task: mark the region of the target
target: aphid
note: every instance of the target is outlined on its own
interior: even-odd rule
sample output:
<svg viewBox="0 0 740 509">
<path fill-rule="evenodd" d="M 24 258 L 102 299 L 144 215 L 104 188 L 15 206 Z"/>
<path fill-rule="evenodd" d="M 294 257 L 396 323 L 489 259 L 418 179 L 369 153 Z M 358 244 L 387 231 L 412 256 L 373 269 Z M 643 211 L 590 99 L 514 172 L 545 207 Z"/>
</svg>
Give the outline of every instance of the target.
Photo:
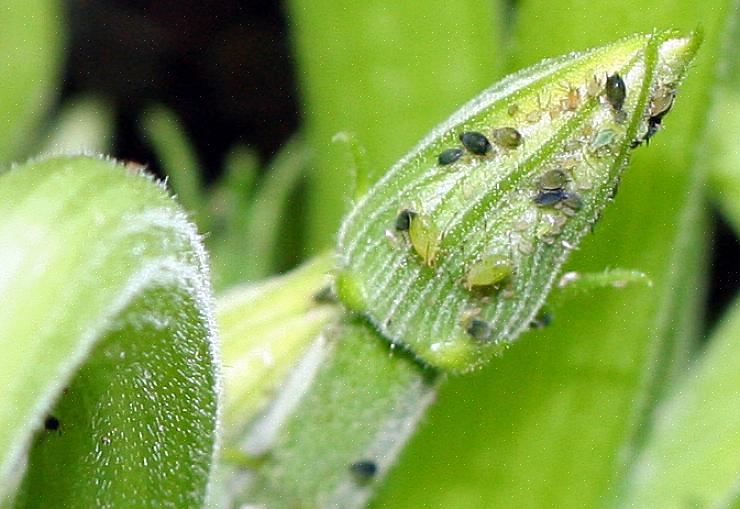
<svg viewBox="0 0 740 509">
<path fill-rule="evenodd" d="M 486 342 L 490 340 L 492 335 L 492 328 L 488 322 L 477 318 L 472 318 L 465 326 L 466 333 L 475 339 L 482 342 Z"/>
<path fill-rule="evenodd" d="M 671 110 L 675 97 L 675 91 L 666 90 L 662 90 L 662 94 L 655 97 L 651 100 L 650 112 L 650 116 L 648 120 L 648 128 L 643 140 L 647 143 L 658 131 L 660 129 L 663 117 Z"/>
<path fill-rule="evenodd" d="M 337 302 L 337 298 L 333 291 L 332 286 L 328 285 L 313 294 L 313 301 L 318 304 L 329 304 Z"/>
<path fill-rule="evenodd" d="M 478 287 L 489 287 L 497 284 L 508 278 L 512 273 L 513 269 L 510 260 L 506 257 L 499 255 L 489 255 L 474 263 L 469 269 L 465 278 L 465 285 L 469 290 Z"/>
<path fill-rule="evenodd" d="M 654 96 L 651 100 L 647 131 L 641 138 L 633 140 L 630 146 L 633 149 L 639 146 L 643 141 L 648 145 L 650 139 L 660 130 L 663 118 L 672 108 L 675 97 L 675 91 L 661 86 L 660 93 Z"/>
<path fill-rule="evenodd" d="M 596 97 L 600 94 L 602 89 L 602 85 L 600 79 L 594 74 L 591 79 L 587 82 L 586 87 L 586 92 L 587 96 L 592 98 Z"/>
<path fill-rule="evenodd" d="M 459 134 L 459 139 L 467 150 L 473 154 L 478 155 L 486 155 L 492 148 L 490 141 L 482 134 L 478 132 L 470 131 Z"/>
<path fill-rule="evenodd" d="M 552 320 L 552 315 L 546 311 L 540 311 L 532 320 L 530 323 L 530 328 L 535 329 L 541 329 L 551 324 Z"/>
<path fill-rule="evenodd" d="M 50 415 L 45 418 L 44 424 L 44 428 L 49 431 L 55 431 L 59 429 L 60 425 L 60 421 L 55 417 L 51 415 Z"/>
<path fill-rule="evenodd" d="M 564 111 L 574 111 L 580 106 L 581 102 L 581 95 L 579 89 L 571 86 L 568 89 L 566 96 L 561 101 L 561 106 Z"/>
<path fill-rule="evenodd" d="M 648 121 L 648 128 L 645 135 L 644 135 L 643 139 L 648 145 L 650 139 L 660 130 L 661 124 L 661 118 L 655 119 L 652 116 Z"/>
<path fill-rule="evenodd" d="M 519 105 L 515 103 L 512 104 L 507 107 L 507 114 L 512 117 L 516 116 L 519 113 L 520 109 Z"/>
<path fill-rule="evenodd" d="M 580 195 L 573 192 L 569 192 L 561 202 L 563 206 L 574 211 L 580 210 L 583 206 L 583 201 Z"/>
<path fill-rule="evenodd" d="M 528 123 L 533 124 L 538 122 L 541 118 L 542 112 L 539 110 L 531 110 L 525 117 L 525 119 Z"/>
<path fill-rule="evenodd" d="M 494 129 L 492 136 L 495 143 L 502 147 L 512 149 L 516 148 L 522 144 L 522 136 L 519 131 L 511 127 L 500 128 Z"/>
<path fill-rule="evenodd" d="M 650 117 L 660 119 L 671 110 L 675 99 L 675 91 L 665 88 L 661 88 L 658 94 L 651 99 L 650 110 Z"/>
<path fill-rule="evenodd" d="M 644 142 L 649 146 L 649 140 L 660 130 L 661 126 L 661 119 L 658 119 L 656 122 L 652 117 L 648 119 L 648 126 L 646 131 L 644 135 L 640 138 L 634 139 L 631 143 L 629 147 L 633 149 L 638 147 Z"/>
<path fill-rule="evenodd" d="M 428 217 L 417 215 L 410 217 L 408 230 L 411 243 L 414 250 L 424 261 L 425 265 L 429 266 L 433 266 L 437 257 L 441 240 L 440 231 Z"/>
<path fill-rule="evenodd" d="M 555 189 L 551 190 L 547 190 L 541 191 L 535 196 L 534 201 L 536 205 L 543 207 L 550 207 L 566 199 L 568 195 L 564 190 L 560 189 Z"/>
<path fill-rule="evenodd" d="M 403 209 L 397 216 L 395 222 L 395 229 L 402 232 L 409 230 L 411 222 L 417 215 L 416 213 L 408 209 Z"/>
<path fill-rule="evenodd" d="M 541 190 L 553 190 L 562 189 L 567 184 L 568 180 L 567 176 L 563 170 L 559 169 L 555 169 L 547 172 L 541 176 L 538 182 L 538 185 Z"/>
<path fill-rule="evenodd" d="M 605 88 L 605 93 L 607 100 L 615 111 L 619 112 L 622 108 L 626 97 L 626 86 L 623 80 L 619 74 L 615 73 L 616 74 L 607 77 Z"/>
<path fill-rule="evenodd" d="M 125 160 L 124 165 L 125 171 L 130 174 L 139 175 L 145 172 L 147 168 L 146 164 L 143 164 L 137 161 L 131 160 Z"/>
<path fill-rule="evenodd" d="M 367 482 L 374 478 L 378 471 L 378 466 L 373 460 L 361 460 L 351 464 L 349 468 L 350 472 L 354 475 L 359 482 Z"/>
<path fill-rule="evenodd" d="M 590 146 L 591 150 L 595 152 L 602 148 L 610 145 L 616 141 L 617 135 L 616 131 L 607 128 L 602 130 L 597 133 L 592 142 Z"/>
<path fill-rule="evenodd" d="M 457 161 L 461 158 L 463 154 L 463 150 L 460 148 L 451 148 L 445 150 L 438 155 L 438 164 L 442 166 L 450 165 Z"/>
<path fill-rule="evenodd" d="M 551 120 L 556 120 L 558 116 L 563 112 L 562 108 L 558 105 L 554 105 L 552 106 L 551 106 L 548 112 Z"/>
</svg>

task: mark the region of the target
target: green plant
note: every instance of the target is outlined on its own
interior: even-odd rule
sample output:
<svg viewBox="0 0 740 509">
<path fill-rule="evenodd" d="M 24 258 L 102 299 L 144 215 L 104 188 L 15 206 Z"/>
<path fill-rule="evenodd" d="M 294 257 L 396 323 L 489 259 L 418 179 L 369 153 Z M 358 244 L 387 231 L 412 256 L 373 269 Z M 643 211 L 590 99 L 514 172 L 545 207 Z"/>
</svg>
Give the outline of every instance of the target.
<svg viewBox="0 0 740 509">
<path fill-rule="evenodd" d="M 569 2 L 545 16 L 546 3 L 530 2 L 508 11 L 503 2 L 380 5 L 294 0 L 289 4 L 308 109 L 304 132 L 277 156 L 261 179 L 255 154 L 236 146 L 226 160 L 225 177 L 206 190 L 198 178 L 199 161 L 175 115 L 159 106 L 145 113 L 143 126 L 170 177 L 169 184 L 190 217 L 136 165 L 75 156 L 49 157 L 22 165 L 0 176 L 0 365 L 5 392 L 0 398 L 0 494 L 7 506 L 196 507 L 259 503 L 267 507 L 363 507 L 372 496 L 377 507 L 735 507 L 738 502 L 738 315 L 735 304 L 704 348 L 699 348 L 707 246 L 703 183 L 709 167 L 715 202 L 737 226 L 738 161 L 731 150 L 737 133 L 737 62 L 717 63 L 737 39 L 737 2 L 716 0 L 698 13 L 691 2 L 591 5 Z M 664 31 L 627 38 L 595 52 L 542 65 L 500 85 L 444 124 L 382 181 L 382 172 L 407 146 L 507 68 L 520 68 L 550 54 L 665 25 L 690 31 L 700 19 L 707 37 L 672 110 L 672 97 L 699 42 Z M 308 246 L 317 252 L 329 246 L 348 197 L 355 201 L 340 232 L 337 253 L 321 254 L 291 273 L 254 283 L 289 263 L 296 242 L 286 240 L 287 201 L 304 171 L 308 176 Z M 105 148 L 109 123 L 96 116 L 98 98 L 69 104 L 44 147 L 59 152 Z M 4 113 L 13 141 L 0 151 L 5 162 L 33 152 L 42 144 L 28 134 L 40 119 L 38 107 Z M 497 148 L 467 146 L 441 167 L 437 158 L 467 130 L 483 130 Z M 23 74 L 0 73 L 13 104 L 35 104 Z M 643 141 L 670 108 L 666 132 L 637 150 L 623 183 L 618 183 L 633 141 Z M 555 324 L 510 345 L 522 329 L 547 322 L 535 313 L 558 280 L 547 302 Z M 518 222 L 530 213 L 566 218 L 556 231 Z M 21 16 L 53 12 L 54 2 L 9 3 Z M 454 175 L 482 176 L 452 189 L 440 207 L 430 206 Z M 60 25 L 53 23 L 32 40 L 58 48 Z M 434 296 L 430 301 L 391 302 L 404 292 Z M 622 75 L 628 95 L 604 90 Z M 216 394 L 222 386 L 221 423 L 216 427 Z M 212 254 L 213 281 L 206 266 L 204 244 Z M 221 335 L 221 359 L 215 352 L 215 322 Z M 525 143 L 510 131 L 490 130 L 515 124 Z M 596 235 L 581 239 L 601 213 Z M 477 196 L 485 205 L 461 215 Z M 621 193 L 613 206 L 603 209 L 618 186 Z M 51 85 L 54 76 L 41 74 L 33 80 Z M 210 284 L 221 294 L 213 310 Z M 431 337 L 427 326 L 443 316 Z M 191 220 L 210 236 L 199 238 Z M 375 248 L 357 256 L 355 245 Z M 564 267 L 563 256 L 580 244 Z M 0 39 L 0 49 L 18 46 Z M 367 66 L 352 73 L 358 59 Z"/>
</svg>

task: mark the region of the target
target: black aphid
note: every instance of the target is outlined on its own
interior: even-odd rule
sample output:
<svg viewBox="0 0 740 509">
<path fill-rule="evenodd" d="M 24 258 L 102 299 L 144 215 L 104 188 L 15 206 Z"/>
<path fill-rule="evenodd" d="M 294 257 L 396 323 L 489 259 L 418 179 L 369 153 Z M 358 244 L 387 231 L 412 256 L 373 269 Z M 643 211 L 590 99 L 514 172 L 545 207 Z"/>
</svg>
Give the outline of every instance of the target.
<svg viewBox="0 0 740 509">
<path fill-rule="evenodd" d="M 554 189 L 548 190 L 541 191 L 535 196 L 534 201 L 538 206 L 545 207 L 549 207 L 557 204 L 566 199 L 569 195 L 562 189 Z"/>
<path fill-rule="evenodd" d="M 492 148 L 490 141 L 482 134 L 478 132 L 464 132 L 458 137 L 466 149 L 473 154 L 478 155 L 486 155 Z"/>
<path fill-rule="evenodd" d="M 55 431 L 59 429 L 60 425 L 60 421 L 55 417 L 51 415 L 50 415 L 45 418 L 44 425 L 45 429 L 49 431 Z"/>
<path fill-rule="evenodd" d="M 607 100 L 615 111 L 619 112 L 622 108 L 626 97 L 626 86 L 623 80 L 619 74 L 615 72 L 615 74 L 607 77 L 605 88 L 605 92 Z"/>
<path fill-rule="evenodd" d="M 368 482 L 378 473 L 378 466 L 374 461 L 368 460 L 361 460 L 350 464 L 350 472 L 361 482 Z"/>
<path fill-rule="evenodd" d="M 632 141 L 630 148 L 636 148 L 643 142 L 649 145 L 649 140 L 660 130 L 663 118 L 672 108 L 675 97 L 675 92 L 667 92 L 662 95 L 656 97 L 651 101 L 650 114 L 648 118 L 648 124 L 646 133 L 640 138 Z"/>
<path fill-rule="evenodd" d="M 530 323 L 530 328 L 535 329 L 541 329 L 548 326 L 552 323 L 552 315 L 546 311 L 542 311 L 534 317 Z"/>
<path fill-rule="evenodd" d="M 442 166 L 450 165 L 457 161 L 461 158 L 463 154 L 463 150 L 460 148 L 451 148 L 445 150 L 438 155 L 438 164 Z"/>
<path fill-rule="evenodd" d="M 398 231 L 408 231 L 410 227 L 412 221 L 417 215 L 416 213 L 407 209 L 405 209 L 400 212 L 396 218 L 395 223 L 395 229 Z"/>
<path fill-rule="evenodd" d="M 466 331 L 470 336 L 479 341 L 483 341 L 484 342 L 490 340 L 492 334 L 492 330 L 490 324 L 484 320 L 476 319 L 471 319 L 466 328 Z"/>
</svg>

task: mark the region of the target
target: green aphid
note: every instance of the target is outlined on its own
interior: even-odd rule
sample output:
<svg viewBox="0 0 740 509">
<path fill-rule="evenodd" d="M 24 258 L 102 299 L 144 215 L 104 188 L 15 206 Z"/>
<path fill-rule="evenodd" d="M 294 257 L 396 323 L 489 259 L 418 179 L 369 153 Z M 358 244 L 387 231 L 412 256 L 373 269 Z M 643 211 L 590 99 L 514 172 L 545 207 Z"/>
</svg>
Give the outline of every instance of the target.
<svg viewBox="0 0 740 509">
<path fill-rule="evenodd" d="M 606 128 L 600 131 L 596 134 L 590 146 L 591 150 L 595 152 L 602 148 L 607 147 L 611 145 L 615 142 L 617 137 L 617 133 L 615 130 Z"/>
<path fill-rule="evenodd" d="M 541 176 L 538 182 L 538 185 L 541 190 L 553 190 L 562 189 L 567 184 L 568 180 L 566 173 L 560 169 L 555 169 L 547 172 Z"/>
<path fill-rule="evenodd" d="M 492 329 L 489 323 L 483 320 L 476 318 L 474 318 L 469 320 L 466 324 L 464 324 L 466 333 L 476 340 L 483 342 L 488 342 L 492 336 Z"/>
<path fill-rule="evenodd" d="M 510 127 L 495 128 L 492 134 L 493 141 L 498 145 L 505 148 L 512 149 L 519 147 L 523 143 L 523 138 L 520 132 L 514 128 Z"/>
<path fill-rule="evenodd" d="M 489 287 L 500 283 L 510 277 L 513 271 L 513 267 L 509 258 L 499 255 L 489 255 L 474 263 L 469 269 L 465 278 L 465 286 L 470 290 L 474 288 L 485 287 Z"/>
<path fill-rule="evenodd" d="M 420 215 L 414 215 L 410 220 L 408 232 L 411 243 L 414 250 L 423 260 L 425 264 L 430 267 L 434 265 L 438 254 L 441 241 L 441 236 L 439 228 L 434 224 L 430 218 Z"/>
<path fill-rule="evenodd" d="M 615 72 L 615 74 L 607 77 L 605 88 L 605 94 L 608 101 L 615 111 L 619 112 L 622 108 L 626 97 L 626 86 L 623 80 L 619 74 Z"/>
</svg>

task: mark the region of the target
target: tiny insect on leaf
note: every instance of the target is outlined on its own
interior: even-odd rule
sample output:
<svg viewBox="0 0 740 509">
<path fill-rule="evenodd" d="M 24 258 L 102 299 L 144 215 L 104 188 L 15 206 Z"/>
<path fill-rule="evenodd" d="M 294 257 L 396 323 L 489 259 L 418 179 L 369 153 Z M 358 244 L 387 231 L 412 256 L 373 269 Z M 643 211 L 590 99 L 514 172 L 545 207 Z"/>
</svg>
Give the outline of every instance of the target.
<svg viewBox="0 0 740 509">
<path fill-rule="evenodd" d="M 633 141 L 651 137 L 670 108 L 676 91 L 698 47 L 699 38 L 667 31 L 644 35 L 635 35 L 601 48 L 549 60 L 509 76 L 467 104 L 428 135 L 420 144 L 387 172 L 345 218 L 338 237 L 337 294 L 347 307 L 365 316 L 387 339 L 413 353 L 422 363 L 453 372 L 466 372 L 481 366 L 532 324 L 569 254 L 592 228 L 613 196 L 630 155 Z M 417 215 L 409 220 L 406 242 L 388 242 L 386 233 L 406 204 L 415 204 Z M 454 172 L 443 166 L 440 156 L 461 143 L 467 155 L 455 159 Z"/>
</svg>

